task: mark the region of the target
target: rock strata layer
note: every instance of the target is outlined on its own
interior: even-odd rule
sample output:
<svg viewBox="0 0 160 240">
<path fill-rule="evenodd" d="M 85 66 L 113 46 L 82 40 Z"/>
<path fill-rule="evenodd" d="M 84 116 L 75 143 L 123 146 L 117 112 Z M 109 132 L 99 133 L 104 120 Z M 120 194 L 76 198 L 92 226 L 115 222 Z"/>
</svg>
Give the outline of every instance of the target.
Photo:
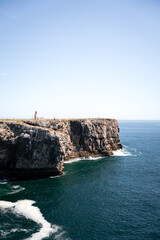
<svg viewBox="0 0 160 240">
<path fill-rule="evenodd" d="M 116 150 L 122 148 L 119 137 L 119 128 L 117 120 L 113 119 L 83 119 L 81 120 L 28 120 L 0 121 L 0 179 L 24 179 L 39 178 L 61 174 L 63 173 L 63 165 L 64 161 L 78 157 L 99 156 L 109 156 L 113 154 L 113 150 Z"/>
</svg>

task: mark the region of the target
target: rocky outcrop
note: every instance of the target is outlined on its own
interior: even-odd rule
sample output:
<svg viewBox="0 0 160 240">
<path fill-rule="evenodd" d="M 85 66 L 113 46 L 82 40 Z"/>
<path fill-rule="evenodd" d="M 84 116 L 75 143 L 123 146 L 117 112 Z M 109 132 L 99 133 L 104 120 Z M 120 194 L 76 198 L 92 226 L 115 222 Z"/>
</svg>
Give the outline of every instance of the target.
<svg viewBox="0 0 160 240">
<path fill-rule="evenodd" d="M 66 160 L 78 157 L 99 156 L 107 156 L 112 155 L 114 150 L 122 148 L 119 138 L 119 131 L 118 122 L 113 119 L 84 119 L 80 120 L 31 120 L 21 121 L 23 120 L 11 121 L 0 121 L 0 179 L 7 178 L 25 179 L 30 178 L 46 177 L 46 176 L 62 174 L 63 170 L 63 162 Z"/>
</svg>

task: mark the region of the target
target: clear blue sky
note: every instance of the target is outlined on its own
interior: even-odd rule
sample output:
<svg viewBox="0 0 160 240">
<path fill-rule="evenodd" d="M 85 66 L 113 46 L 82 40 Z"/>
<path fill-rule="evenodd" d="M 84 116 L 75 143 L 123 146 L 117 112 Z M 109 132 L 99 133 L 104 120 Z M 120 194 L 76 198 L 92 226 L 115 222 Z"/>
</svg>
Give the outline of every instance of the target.
<svg viewBox="0 0 160 240">
<path fill-rule="evenodd" d="M 39 116 L 47 118 L 74 118 L 97 117 L 108 117 L 120 119 L 160 119 L 160 4 L 160 0 L 37 0 L 0 0 L 0 118 L 32 118 L 36 109 Z"/>
</svg>

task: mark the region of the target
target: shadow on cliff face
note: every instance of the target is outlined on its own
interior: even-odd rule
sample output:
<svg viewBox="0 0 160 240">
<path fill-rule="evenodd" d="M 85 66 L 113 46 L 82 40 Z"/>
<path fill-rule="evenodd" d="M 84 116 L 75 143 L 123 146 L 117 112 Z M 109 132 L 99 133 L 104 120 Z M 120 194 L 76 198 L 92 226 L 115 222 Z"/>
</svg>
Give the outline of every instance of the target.
<svg viewBox="0 0 160 240">
<path fill-rule="evenodd" d="M 77 151 L 79 151 L 81 147 L 83 141 L 82 140 L 82 126 L 80 121 L 70 121 L 70 123 L 71 135 L 70 133 L 71 140 Z"/>
<path fill-rule="evenodd" d="M 10 169 L 15 167 L 16 163 L 16 146 L 11 143 L 11 141 L 2 142 L 0 139 L 0 169 Z"/>
<path fill-rule="evenodd" d="M 95 119 L 94 121 L 92 120 L 85 120 L 77 121 L 79 120 L 70 121 L 70 135 L 72 143 L 79 155 L 82 156 L 98 155 L 105 156 L 111 155 L 114 153 L 111 151 L 122 148 L 119 137 L 118 132 L 119 130 L 117 121 L 106 120 L 100 119 Z"/>
<path fill-rule="evenodd" d="M 79 152 L 80 156 L 82 155 L 87 156 L 91 156 L 89 155 L 101 153 L 98 143 L 96 139 L 97 130 L 93 123 L 91 124 L 86 121 L 70 121 L 71 137 L 72 144 L 73 144 L 77 152 Z"/>
<path fill-rule="evenodd" d="M 7 139 L 5 131 L 0 140 L 0 179 L 11 179 L 9 178 L 21 179 L 42 178 L 51 175 L 56 175 L 62 173 L 62 157 L 61 146 L 59 140 L 59 138 L 53 135 L 48 131 L 43 129 L 27 127 L 19 124 L 18 125 L 14 124 L 9 124 L 7 129 L 10 137 Z"/>
</svg>

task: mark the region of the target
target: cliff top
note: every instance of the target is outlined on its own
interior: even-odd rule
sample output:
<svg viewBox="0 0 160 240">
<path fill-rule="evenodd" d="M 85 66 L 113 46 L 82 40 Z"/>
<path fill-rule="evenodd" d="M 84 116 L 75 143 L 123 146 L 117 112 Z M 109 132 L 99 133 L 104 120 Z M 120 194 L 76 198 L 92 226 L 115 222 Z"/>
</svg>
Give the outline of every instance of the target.
<svg viewBox="0 0 160 240">
<path fill-rule="evenodd" d="M 108 126 L 108 127 L 113 124 L 114 125 L 117 127 L 118 127 L 118 122 L 116 119 L 106 118 L 86 118 L 82 119 L 35 119 L 37 120 L 31 119 L 0 119 L 0 125 L 4 125 L 3 127 L 1 126 L 0 132 L 2 132 L 5 130 L 3 129 L 5 125 L 13 125 L 36 128 L 40 128 L 44 130 L 48 130 L 55 133 L 55 131 L 58 132 L 67 132 L 67 126 L 68 126 L 74 122 L 80 122 L 76 124 L 83 124 L 83 125 L 87 124 L 92 125 L 92 124 L 99 128 L 101 125 L 104 126 Z"/>
<path fill-rule="evenodd" d="M 0 122 L 9 122 L 20 123 L 24 123 L 28 121 L 39 122 L 39 121 L 46 122 L 50 122 L 57 121 L 61 122 L 72 121 L 82 121 L 87 120 L 91 121 L 98 120 L 104 120 L 111 121 L 116 119 L 110 118 L 81 118 L 65 119 L 47 119 L 39 118 L 35 120 L 33 119 L 0 119 Z"/>
</svg>

